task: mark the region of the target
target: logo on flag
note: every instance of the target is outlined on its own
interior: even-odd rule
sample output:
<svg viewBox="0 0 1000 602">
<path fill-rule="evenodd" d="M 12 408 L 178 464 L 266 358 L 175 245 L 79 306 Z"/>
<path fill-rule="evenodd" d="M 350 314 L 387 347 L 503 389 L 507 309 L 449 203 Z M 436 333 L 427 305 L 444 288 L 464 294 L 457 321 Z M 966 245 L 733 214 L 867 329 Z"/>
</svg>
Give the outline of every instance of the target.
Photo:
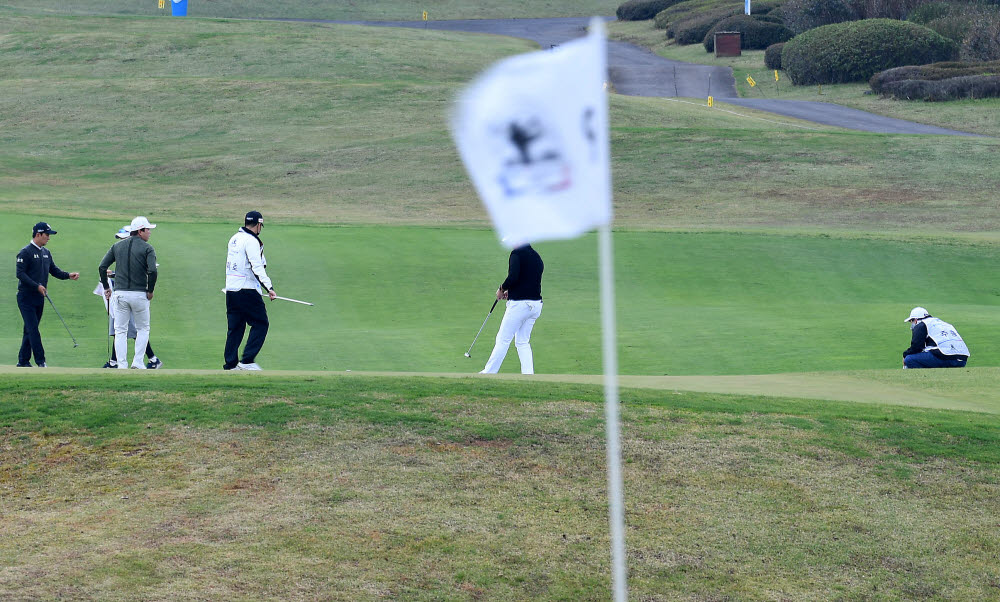
<svg viewBox="0 0 1000 602">
<path fill-rule="evenodd" d="M 461 94 L 452 121 L 453 136 L 465 166 L 496 227 L 503 244 L 511 248 L 538 240 L 573 237 L 611 221 L 610 162 L 607 97 L 605 92 L 606 48 L 603 20 L 594 19 L 587 37 L 562 44 L 555 49 L 512 57 L 493 65 Z"/>
</svg>

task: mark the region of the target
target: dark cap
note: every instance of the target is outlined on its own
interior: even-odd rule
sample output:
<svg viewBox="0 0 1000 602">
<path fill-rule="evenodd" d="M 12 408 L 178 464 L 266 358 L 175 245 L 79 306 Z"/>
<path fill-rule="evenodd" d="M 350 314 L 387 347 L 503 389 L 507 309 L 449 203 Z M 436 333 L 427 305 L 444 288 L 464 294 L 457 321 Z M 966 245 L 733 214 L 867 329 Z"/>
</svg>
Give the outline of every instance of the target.
<svg viewBox="0 0 1000 602">
<path fill-rule="evenodd" d="M 57 232 L 50 227 L 48 223 L 44 222 L 40 222 L 35 224 L 33 228 L 33 236 L 40 233 L 49 234 L 57 234 Z"/>
<path fill-rule="evenodd" d="M 263 222 L 263 217 L 261 213 L 257 211 L 251 211 L 246 214 L 245 219 L 245 224 L 250 226 L 259 224 Z"/>
</svg>

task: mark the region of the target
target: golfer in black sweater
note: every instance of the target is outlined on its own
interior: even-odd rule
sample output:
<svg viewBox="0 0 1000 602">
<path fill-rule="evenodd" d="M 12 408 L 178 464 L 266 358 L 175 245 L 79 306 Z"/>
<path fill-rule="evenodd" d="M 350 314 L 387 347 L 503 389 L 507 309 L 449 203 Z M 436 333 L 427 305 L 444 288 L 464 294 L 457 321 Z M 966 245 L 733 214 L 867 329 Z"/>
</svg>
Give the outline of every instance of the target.
<svg viewBox="0 0 1000 602">
<path fill-rule="evenodd" d="M 532 351 L 530 345 L 530 335 L 534 324 L 542 310 L 541 281 L 544 265 L 538 253 L 528 244 L 512 250 L 509 259 L 508 276 L 495 293 L 498 300 L 506 300 L 506 310 L 496 338 L 496 344 L 486 365 L 481 373 L 497 373 L 507 353 L 510 343 L 514 340 L 520 361 L 522 374 L 534 374 Z"/>
</svg>

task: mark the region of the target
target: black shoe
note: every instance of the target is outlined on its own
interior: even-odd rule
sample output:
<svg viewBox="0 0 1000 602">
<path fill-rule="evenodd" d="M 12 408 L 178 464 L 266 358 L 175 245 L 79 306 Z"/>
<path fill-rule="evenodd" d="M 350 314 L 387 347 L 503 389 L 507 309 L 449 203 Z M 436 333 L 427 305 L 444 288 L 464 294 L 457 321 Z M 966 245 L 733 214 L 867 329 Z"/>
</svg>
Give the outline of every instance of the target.
<svg viewBox="0 0 1000 602">
<path fill-rule="evenodd" d="M 158 369 L 162 367 L 163 363 L 159 358 L 154 357 L 151 361 L 146 364 L 146 369 Z"/>
<path fill-rule="evenodd" d="M 16 367 L 22 367 L 20 368 L 29 367 L 33 367 L 30 363 L 18 363 L 17 362 Z"/>
<path fill-rule="evenodd" d="M 117 364 L 113 364 L 109 361 L 102 366 L 102 368 L 117 368 Z"/>
</svg>

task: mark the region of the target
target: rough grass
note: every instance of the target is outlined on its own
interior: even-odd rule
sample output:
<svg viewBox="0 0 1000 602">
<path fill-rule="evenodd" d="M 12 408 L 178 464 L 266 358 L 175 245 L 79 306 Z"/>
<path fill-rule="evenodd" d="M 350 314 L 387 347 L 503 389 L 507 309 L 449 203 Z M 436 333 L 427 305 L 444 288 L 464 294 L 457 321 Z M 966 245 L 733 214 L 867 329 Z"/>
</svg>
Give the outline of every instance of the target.
<svg viewBox="0 0 1000 602">
<path fill-rule="evenodd" d="M 441 32 L 294 23 L 27 17 L 4 20 L 0 57 L 4 88 L 18 93 L 0 96 L 0 166 L 0 211 L 23 210 L 26 204 L 47 215 L 118 216 L 125 207 L 163 221 L 230 218 L 252 205 L 273 217 L 324 223 L 484 225 L 488 222 L 455 152 L 445 122 L 457 89 L 494 59 L 532 47 L 526 41 Z M 616 224 L 641 228 L 816 228 L 861 231 L 931 232 L 996 229 L 995 140 L 858 134 L 825 128 L 805 130 L 755 118 L 747 109 L 736 115 L 662 100 L 613 96 L 611 120 Z"/>
<path fill-rule="evenodd" d="M 343 2 L 335 0 L 283 0 L 279 2 L 246 2 L 239 0 L 189 0 L 187 18 L 216 17 L 249 19 L 262 18 L 297 18 L 351 20 L 421 20 L 423 11 L 427 11 L 430 20 L 464 19 L 548 17 L 577 17 L 583 15 L 613 15 L 619 2 L 615 0 L 547 0 L 543 3 L 526 0 L 508 0 L 486 3 L 469 0 L 424 0 L 418 3 L 401 0 L 373 0 L 366 2 Z M 121 0 L 10 0 L 0 3 L 0 14 L 126 15 L 167 16 L 171 14 L 169 0 L 164 9 L 159 9 L 156 1 L 137 2 Z"/>
<path fill-rule="evenodd" d="M 160 375 L 156 392 L 91 376 L 0 379 L 0 498 L 5 518 L 0 528 L 0 594 L 15 598 L 373 600 L 607 599 L 609 589 L 600 388 L 430 379 L 323 378 L 311 381 L 265 378 L 237 384 L 233 378 Z M 995 504 L 1000 478 L 996 416 L 834 403 L 777 402 L 763 398 L 624 391 L 624 451 L 631 594 L 638 599 L 746 599 L 917 598 L 988 599 L 998 585 Z"/>
</svg>

